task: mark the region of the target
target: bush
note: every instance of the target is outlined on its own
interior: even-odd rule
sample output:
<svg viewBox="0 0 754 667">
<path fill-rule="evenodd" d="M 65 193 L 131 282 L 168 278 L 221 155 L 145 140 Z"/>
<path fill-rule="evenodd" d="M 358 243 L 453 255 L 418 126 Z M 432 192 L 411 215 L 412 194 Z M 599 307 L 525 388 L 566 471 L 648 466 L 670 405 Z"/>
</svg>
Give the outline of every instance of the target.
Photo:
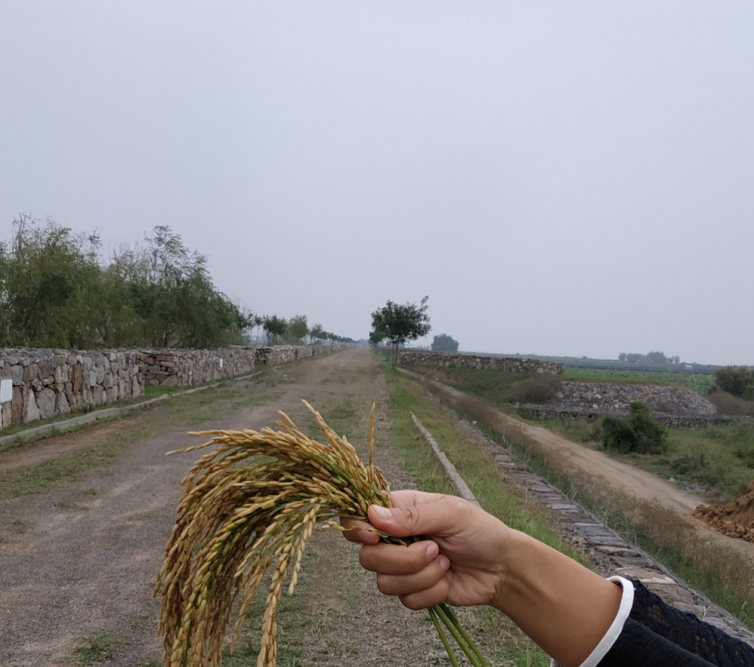
<svg viewBox="0 0 754 667">
<path fill-rule="evenodd" d="M 645 403 L 636 401 L 629 404 L 630 414 L 624 418 L 611 415 L 604 416 L 601 425 L 600 440 L 606 450 L 613 449 L 622 453 L 658 454 L 667 450 L 667 430 L 665 426 L 652 418 L 650 409 Z"/>
<path fill-rule="evenodd" d="M 754 416 L 754 401 L 750 401 L 734 396 L 727 392 L 717 391 L 707 395 L 707 399 L 717 408 L 718 413 L 726 415 Z"/>
<path fill-rule="evenodd" d="M 509 395 L 512 401 L 523 403 L 545 404 L 554 398 L 557 392 L 558 381 L 551 377 L 536 378 L 531 378 L 515 383 L 510 389 Z"/>
</svg>

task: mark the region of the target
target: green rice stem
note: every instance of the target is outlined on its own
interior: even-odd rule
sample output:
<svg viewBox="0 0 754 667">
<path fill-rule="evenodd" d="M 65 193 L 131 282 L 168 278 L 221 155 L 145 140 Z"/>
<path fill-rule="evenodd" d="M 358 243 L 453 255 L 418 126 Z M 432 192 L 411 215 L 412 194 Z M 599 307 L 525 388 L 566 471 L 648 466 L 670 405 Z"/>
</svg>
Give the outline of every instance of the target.
<svg viewBox="0 0 754 667">
<path fill-rule="evenodd" d="M 436 611 L 437 606 L 427 610 L 443 645 L 448 655 L 453 667 L 460 667 L 460 666 L 446 637 L 438 620 L 438 615 Z"/>
</svg>

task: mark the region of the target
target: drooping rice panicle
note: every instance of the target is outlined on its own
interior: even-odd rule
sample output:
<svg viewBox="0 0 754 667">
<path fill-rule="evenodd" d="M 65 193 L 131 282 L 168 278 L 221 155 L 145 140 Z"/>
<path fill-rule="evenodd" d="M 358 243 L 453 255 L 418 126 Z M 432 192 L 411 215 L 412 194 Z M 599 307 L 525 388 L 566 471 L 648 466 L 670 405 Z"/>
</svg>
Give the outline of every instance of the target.
<svg viewBox="0 0 754 667">
<path fill-rule="evenodd" d="M 217 667 L 234 607 L 239 607 L 231 641 L 232 651 L 249 604 L 269 568 L 273 568 L 263 620 L 258 667 L 274 667 L 276 659 L 277 607 L 287 578 L 289 594 L 295 589 L 306 542 L 317 522 L 338 528 L 337 517 L 366 520 L 368 505 L 390 506 L 389 486 L 380 469 L 373 465 L 374 435 L 374 404 L 370 415 L 368 466 L 364 465 L 345 436 L 338 436 L 309 404 L 304 401 L 326 441 L 325 445 L 304 435 L 287 415 L 280 413 L 279 430 L 211 431 L 193 434 L 212 438 L 207 442 L 170 453 L 185 453 L 216 445 L 215 449 L 202 455 L 184 479 L 176 523 L 165 549 L 165 558 L 157 578 L 154 595 L 161 595 L 160 630 L 164 644 L 163 667 Z M 461 636 L 447 615 L 439 610 L 436 615 L 454 636 Z M 478 665 L 478 651 L 462 642 L 461 649 Z M 401 545 L 408 542 L 379 533 L 382 539 Z"/>
</svg>

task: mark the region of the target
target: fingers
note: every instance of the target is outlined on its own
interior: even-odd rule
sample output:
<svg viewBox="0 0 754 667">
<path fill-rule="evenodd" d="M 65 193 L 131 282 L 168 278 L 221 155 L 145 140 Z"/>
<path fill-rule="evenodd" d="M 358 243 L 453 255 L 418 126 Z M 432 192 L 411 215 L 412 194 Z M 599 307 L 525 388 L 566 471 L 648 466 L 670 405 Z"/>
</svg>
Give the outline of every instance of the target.
<svg viewBox="0 0 754 667">
<path fill-rule="evenodd" d="M 420 610 L 435 606 L 443 602 L 447 601 L 451 587 L 452 575 L 452 571 L 448 571 L 443 578 L 432 587 L 416 593 L 404 595 L 400 595 L 399 599 L 403 605 L 412 610 Z"/>
<path fill-rule="evenodd" d="M 451 573 L 449 572 L 450 560 L 445 556 L 439 554 L 439 549 L 433 541 L 415 542 L 407 547 L 382 543 L 372 546 L 363 546 L 360 555 L 360 562 L 365 569 L 377 572 L 377 587 L 383 594 L 398 596 L 402 603 L 410 609 L 421 609 L 435 605 L 447 599 L 450 589 Z"/>
<path fill-rule="evenodd" d="M 422 494 L 418 492 L 397 492 L 391 495 L 391 501 L 396 505 L 390 509 L 373 505 L 369 507 L 368 514 L 370 523 L 380 530 L 398 537 L 422 535 L 440 536 L 449 532 L 456 532 L 470 521 L 477 508 L 469 503 L 457 497 L 437 494 Z"/>
<path fill-rule="evenodd" d="M 439 546 L 433 541 L 421 541 L 406 546 L 394 545 L 382 542 L 372 546 L 364 546 L 359 555 L 359 561 L 364 568 L 370 571 L 388 575 L 412 575 L 419 572 L 438 557 Z"/>
<path fill-rule="evenodd" d="M 347 518 L 341 517 L 340 521 L 342 526 L 347 529 L 342 533 L 347 540 L 357 543 L 369 545 L 373 545 L 378 543 L 380 539 L 378 534 L 374 531 L 368 523 Z"/>
</svg>

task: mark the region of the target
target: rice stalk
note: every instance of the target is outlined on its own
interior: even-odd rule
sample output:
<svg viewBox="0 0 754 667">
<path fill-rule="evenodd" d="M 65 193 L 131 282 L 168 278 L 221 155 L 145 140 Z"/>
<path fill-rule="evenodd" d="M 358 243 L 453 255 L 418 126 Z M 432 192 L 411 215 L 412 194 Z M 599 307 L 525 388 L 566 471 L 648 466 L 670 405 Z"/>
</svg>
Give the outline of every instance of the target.
<svg viewBox="0 0 754 667">
<path fill-rule="evenodd" d="M 289 593 L 294 593 L 305 543 L 318 521 L 340 529 L 337 518 L 346 517 L 366 521 L 369 504 L 391 507 L 389 486 L 380 469 L 373 465 L 374 437 L 374 404 L 370 418 L 368 462 L 365 466 L 345 436 L 338 436 L 305 400 L 327 442 L 321 444 L 302 433 L 288 416 L 280 412 L 279 430 L 210 431 L 193 434 L 212 438 L 207 442 L 172 453 L 187 453 L 216 444 L 216 448 L 200 457 L 182 482 L 183 490 L 177 510 L 177 520 L 165 549 L 165 559 L 156 579 L 155 594 L 161 596 L 159 632 L 163 639 L 163 667 L 215 667 L 220 664 L 223 643 L 236 604 L 239 609 L 231 640 L 232 651 L 247 609 L 266 572 L 272 568 L 263 621 L 257 667 L 274 667 L 276 659 L 277 606 L 287 578 Z M 459 625 L 450 607 L 442 603 L 430 612 L 453 664 L 458 664 L 437 620 L 442 622 L 474 666 L 488 665 Z M 384 541 L 405 545 L 412 542 L 378 532 Z"/>
</svg>

